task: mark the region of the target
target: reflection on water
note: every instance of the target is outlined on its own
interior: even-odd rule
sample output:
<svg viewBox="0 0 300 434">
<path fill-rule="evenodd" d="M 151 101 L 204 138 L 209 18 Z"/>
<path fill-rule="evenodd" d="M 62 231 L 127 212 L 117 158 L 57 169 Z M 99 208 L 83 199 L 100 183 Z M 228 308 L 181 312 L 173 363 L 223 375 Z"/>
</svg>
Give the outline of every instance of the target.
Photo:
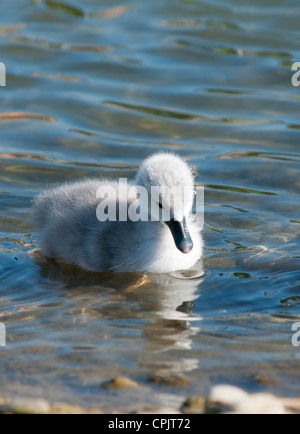
<svg viewBox="0 0 300 434">
<path fill-rule="evenodd" d="M 1 88 L 0 203 L 0 322 L 6 325 L 7 347 L 0 347 L 1 365 L 0 388 L 3 395 L 39 396 L 89 406 L 99 405 L 105 409 L 135 410 L 162 403 L 178 407 L 184 398 L 193 394 L 205 394 L 212 383 L 229 382 L 255 391 L 266 390 L 283 395 L 298 395 L 299 350 L 291 345 L 292 324 L 299 320 L 300 257 L 299 154 L 299 90 L 291 85 L 291 65 L 299 59 L 299 10 L 297 0 L 263 1 L 258 2 L 175 0 L 170 3 L 157 0 L 120 4 L 106 0 L 96 1 L 11 0 L 9 8 L 3 8 L 0 19 L 1 62 L 6 64 L 7 86 Z M 152 152 L 162 149 L 179 153 L 192 164 L 197 185 L 205 185 L 205 257 L 193 272 L 163 276 L 131 274 L 92 274 L 40 257 L 32 222 L 31 203 L 33 196 L 46 186 L 87 177 L 134 177 L 141 161 Z M 118 392 L 105 389 L 104 385 L 110 378 L 125 375 L 141 383 L 140 389 Z"/>
<path fill-rule="evenodd" d="M 191 338 L 199 329 L 201 317 L 193 314 L 194 300 L 199 297 L 199 288 L 203 274 L 201 264 L 197 264 L 196 269 L 180 273 L 173 273 L 176 277 L 169 275 L 151 275 L 135 274 L 87 273 L 81 270 L 58 263 L 54 261 L 47 261 L 42 270 L 43 274 L 48 273 L 48 278 L 54 281 L 63 282 L 71 296 L 80 299 L 75 301 L 81 305 L 82 289 L 87 287 L 95 296 L 85 301 L 84 306 L 80 311 L 82 315 L 86 316 L 85 322 L 90 315 L 102 318 L 107 318 L 114 327 L 128 327 L 129 323 L 135 324 L 136 328 L 145 340 L 139 361 L 139 365 L 153 373 L 164 373 L 164 377 L 175 374 L 180 376 L 198 366 L 198 358 L 191 358 L 179 357 L 174 360 L 170 353 L 174 350 L 179 349 L 191 350 L 192 344 Z M 165 354 L 163 363 L 159 360 L 158 353 L 170 354 L 169 359 Z M 70 270 L 65 275 L 66 268 Z M 97 284 L 100 280 L 102 285 Z M 97 313 L 95 316 L 95 305 Z M 198 326 L 194 325 L 196 320 Z"/>
<path fill-rule="evenodd" d="M 144 379 L 156 378 L 172 384 L 184 380 L 184 375 L 199 366 L 197 355 L 185 355 L 192 350 L 192 338 L 200 329 L 201 317 L 193 312 L 194 300 L 199 297 L 199 287 L 203 274 L 200 263 L 196 269 L 177 276 L 124 273 L 89 273 L 71 266 L 42 258 L 29 239 L 27 243 L 18 241 L 16 248 L 12 239 L 3 240 L 8 248 L 6 252 L 12 261 L 2 260 L 4 284 L 10 282 L 11 290 L 9 295 L 2 294 L 2 303 L 7 310 L 2 313 L 7 326 L 9 343 L 3 362 L 9 381 L 5 380 L 7 391 L 11 393 L 32 393 L 29 384 L 33 383 L 38 390 L 42 389 L 44 384 L 49 382 L 48 395 L 53 398 L 53 393 L 63 382 L 65 387 L 57 393 L 64 400 L 70 400 L 71 388 L 69 377 L 76 379 L 78 389 L 83 388 L 85 403 L 91 405 L 96 398 L 105 407 L 107 398 L 103 392 L 99 396 L 99 387 L 110 377 L 118 375 L 121 363 L 123 371 L 135 376 L 137 368 Z M 156 405 L 160 395 L 149 395 L 149 388 L 145 387 L 140 392 L 144 404 Z M 133 397 L 126 403 L 114 403 L 121 408 L 134 409 L 136 404 Z M 170 396 L 170 402 L 179 405 L 181 399 Z M 21 268 L 17 278 L 13 259 Z M 17 368 L 19 382 L 11 381 Z M 24 376 L 26 382 L 19 381 Z M 26 258 L 24 250 L 28 252 Z"/>
</svg>

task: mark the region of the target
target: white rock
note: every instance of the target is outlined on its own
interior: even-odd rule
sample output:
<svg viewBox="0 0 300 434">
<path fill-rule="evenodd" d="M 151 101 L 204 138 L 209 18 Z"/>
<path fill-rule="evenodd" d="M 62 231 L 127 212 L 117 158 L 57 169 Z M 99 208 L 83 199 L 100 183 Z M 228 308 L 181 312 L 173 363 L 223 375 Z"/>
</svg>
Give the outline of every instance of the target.
<svg viewBox="0 0 300 434">
<path fill-rule="evenodd" d="M 208 399 L 208 403 L 209 407 L 217 407 L 224 408 L 222 407 L 230 408 L 234 408 L 239 403 L 249 398 L 249 394 L 243 390 L 237 387 L 229 385 L 218 385 L 213 387 L 210 394 Z"/>
<path fill-rule="evenodd" d="M 278 398 L 271 394 L 265 393 L 250 394 L 243 390 L 237 387 L 228 385 L 220 385 L 213 387 L 206 404 L 206 412 L 244 414 L 287 414 L 283 402 Z"/>
<path fill-rule="evenodd" d="M 251 395 L 246 399 L 237 404 L 235 408 L 235 413 L 250 414 L 286 414 L 285 408 L 278 398 L 270 394 L 260 393 Z"/>
<path fill-rule="evenodd" d="M 39 414 L 48 413 L 50 410 L 50 405 L 47 401 L 43 399 L 25 398 L 12 398 L 8 403 L 8 407 L 15 413 L 28 413 Z"/>
</svg>

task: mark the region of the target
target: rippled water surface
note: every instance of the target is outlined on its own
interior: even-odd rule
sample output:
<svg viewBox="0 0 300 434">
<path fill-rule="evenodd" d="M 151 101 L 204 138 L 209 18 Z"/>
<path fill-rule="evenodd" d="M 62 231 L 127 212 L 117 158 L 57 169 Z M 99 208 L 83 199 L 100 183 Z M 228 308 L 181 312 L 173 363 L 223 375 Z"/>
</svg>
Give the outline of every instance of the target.
<svg viewBox="0 0 300 434">
<path fill-rule="evenodd" d="M 291 86 L 292 64 L 300 59 L 299 0 L 214 1 L 186 0 L 101 1 L 3 0 L 0 7 L 0 61 L 6 65 L 8 86 L 0 88 L 1 103 L 0 122 L 0 320 L 6 327 L 7 347 L 1 347 L 0 395 L 42 396 L 49 400 L 128 411 L 161 404 L 178 407 L 191 394 L 205 395 L 212 384 L 224 382 L 241 386 L 250 391 L 267 391 L 290 396 L 299 394 L 299 348 L 291 344 L 293 322 L 300 321 L 300 256 L 299 249 L 300 227 L 300 151 L 300 88 Z M 31 199 L 46 185 L 88 176 L 133 177 L 141 161 L 152 152 L 163 149 L 176 152 L 188 160 L 195 170 L 197 183 L 205 185 L 205 255 L 202 264 L 197 264 L 196 275 L 157 276 L 133 274 L 91 274 L 41 258 L 32 223 Z M 141 383 L 140 388 L 123 391 L 107 390 L 103 385 L 120 374 Z"/>
</svg>

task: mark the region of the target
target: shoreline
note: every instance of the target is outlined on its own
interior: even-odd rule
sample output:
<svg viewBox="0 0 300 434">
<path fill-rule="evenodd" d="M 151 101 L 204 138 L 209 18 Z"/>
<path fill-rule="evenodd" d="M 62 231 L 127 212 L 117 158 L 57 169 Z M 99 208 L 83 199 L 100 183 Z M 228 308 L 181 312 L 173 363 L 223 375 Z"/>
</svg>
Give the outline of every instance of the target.
<svg viewBox="0 0 300 434">
<path fill-rule="evenodd" d="M 98 406 L 86 408 L 76 405 L 59 402 L 52 403 L 42 398 L 10 397 L 4 397 L 0 396 L 0 414 L 97 414 L 108 415 L 161 414 L 195 415 L 198 414 L 300 414 L 300 397 L 282 397 L 267 393 L 258 393 L 250 394 L 243 390 L 237 387 L 229 385 L 218 385 L 213 387 L 207 397 L 197 396 L 195 395 L 188 397 L 180 408 L 173 408 L 161 406 L 139 409 L 130 412 L 126 411 L 122 412 L 111 409 L 111 412 L 103 411 Z"/>
</svg>

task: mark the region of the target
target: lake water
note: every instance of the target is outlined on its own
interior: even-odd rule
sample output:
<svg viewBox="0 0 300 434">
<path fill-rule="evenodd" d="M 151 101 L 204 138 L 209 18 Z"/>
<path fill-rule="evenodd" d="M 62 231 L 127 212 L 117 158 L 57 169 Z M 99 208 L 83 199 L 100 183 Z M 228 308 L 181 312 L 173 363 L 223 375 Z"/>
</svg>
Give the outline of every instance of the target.
<svg viewBox="0 0 300 434">
<path fill-rule="evenodd" d="M 52 402 L 59 401 L 100 408 L 108 412 L 141 410 L 154 405 L 167 405 L 177 407 L 191 394 L 206 395 L 212 385 L 222 383 L 238 385 L 249 391 L 268 391 L 281 395 L 294 396 L 299 394 L 300 347 L 292 346 L 293 324 L 300 320 L 300 170 L 300 88 L 292 85 L 292 63 L 300 61 L 299 0 L 227 0 L 148 0 L 127 2 L 88 0 L 83 3 L 76 0 L 4 0 L 0 7 L 0 61 L 6 65 L 6 87 L 1 87 L 0 202 L 0 320 L 6 327 L 6 347 L 1 347 L 0 393 L 5 396 L 43 397 Z M 134 177 L 141 160 L 158 149 L 177 152 L 194 167 L 197 184 L 205 186 L 205 256 L 192 273 L 157 276 L 133 274 L 92 274 L 44 260 L 38 253 L 37 235 L 32 226 L 31 199 L 47 185 L 89 176 Z M 123 375 L 139 382 L 141 387 L 125 391 L 107 390 L 104 386 L 108 380 Z"/>
</svg>

